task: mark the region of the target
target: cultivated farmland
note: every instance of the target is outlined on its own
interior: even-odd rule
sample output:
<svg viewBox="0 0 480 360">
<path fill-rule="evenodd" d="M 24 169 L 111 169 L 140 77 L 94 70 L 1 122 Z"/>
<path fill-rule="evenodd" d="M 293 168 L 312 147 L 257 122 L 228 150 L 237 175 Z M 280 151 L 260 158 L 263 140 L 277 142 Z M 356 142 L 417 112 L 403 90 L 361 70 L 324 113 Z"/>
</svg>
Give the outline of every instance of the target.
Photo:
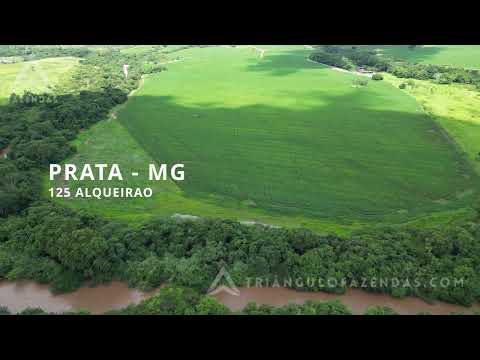
<svg viewBox="0 0 480 360">
<path fill-rule="evenodd" d="M 458 151 L 442 129 L 422 109 L 415 99 L 386 82 L 371 82 L 366 86 L 353 86 L 355 75 L 333 71 L 329 68 L 305 61 L 310 51 L 300 47 L 224 47 L 186 49 L 175 53 L 179 61 L 169 65 L 168 71 L 147 77 L 142 87 L 117 114 L 117 136 L 100 138 L 108 133 L 97 126 L 81 140 L 89 146 L 79 146 L 79 152 L 74 159 L 77 163 L 116 162 L 128 169 L 134 159 L 151 158 L 160 163 L 185 163 L 186 181 L 159 185 L 143 180 L 143 186 L 162 187 L 150 201 L 107 201 L 63 200 L 72 206 L 92 208 L 106 215 L 136 217 L 182 213 L 204 216 L 229 217 L 244 220 L 258 220 L 270 223 L 310 226 L 317 229 L 339 223 L 354 227 L 358 224 L 382 221 L 402 222 L 433 213 L 459 211 L 467 205 L 476 194 L 478 180 L 469 163 Z M 109 142 L 126 145 L 121 154 L 104 151 Z M 124 181 L 123 186 L 130 186 L 141 179 Z M 93 186 L 88 181 L 71 186 Z M 262 58 L 259 49 L 267 49 Z M 94 144 L 100 144 L 96 154 Z"/>
</svg>

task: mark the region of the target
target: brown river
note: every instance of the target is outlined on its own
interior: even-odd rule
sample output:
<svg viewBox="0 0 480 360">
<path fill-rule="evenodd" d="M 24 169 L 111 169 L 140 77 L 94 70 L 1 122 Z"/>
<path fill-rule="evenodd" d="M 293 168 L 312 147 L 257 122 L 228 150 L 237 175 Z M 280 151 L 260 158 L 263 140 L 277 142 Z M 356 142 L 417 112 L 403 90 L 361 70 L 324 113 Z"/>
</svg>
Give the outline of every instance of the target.
<svg viewBox="0 0 480 360">
<path fill-rule="evenodd" d="M 0 281 L 0 306 L 6 306 L 13 312 L 18 312 L 28 307 L 39 307 L 49 312 L 62 312 L 83 309 L 95 314 L 99 314 L 111 309 L 118 309 L 133 303 L 137 303 L 153 295 L 155 291 L 147 293 L 128 288 L 126 284 L 119 282 L 113 282 L 107 285 L 101 285 L 94 288 L 84 287 L 70 294 L 55 295 L 51 294 L 47 286 L 29 282 L 16 282 Z M 259 304 L 268 304 L 278 306 L 294 303 L 300 304 L 308 300 L 332 300 L 337 299 L 352 309 L 354 314 L 362 314 L 369 306 L 386 306 L 390 307 L 400 314 L 417 314 L 423 312 L 428 312 L 432 314 L 446 314 L 457 312 L 471 313 L 471 308 L 440 302 L 429 304 L 417 298 L 396 299 L 387 295 L 369 293 L 356 289 L 349 289 L 344 295 L 337 295 L 325 293 L 300 292 L 285 288 L 239 288 L 240 295 L 236 296 L 223 292 L 216 295 L 217 300 L 226 305 L 232 310 L 240 310 L 249 302 L 253 301 Z"/>
</svg>

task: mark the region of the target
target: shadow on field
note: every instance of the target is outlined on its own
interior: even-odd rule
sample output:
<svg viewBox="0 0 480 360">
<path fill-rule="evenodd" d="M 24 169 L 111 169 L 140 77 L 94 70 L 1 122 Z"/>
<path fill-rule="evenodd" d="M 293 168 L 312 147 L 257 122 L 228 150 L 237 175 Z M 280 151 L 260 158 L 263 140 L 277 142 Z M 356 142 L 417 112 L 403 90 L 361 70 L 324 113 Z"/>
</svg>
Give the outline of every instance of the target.
<svg viewBox="0 0 480 360">
<path fill-rule="evenodd" d="M 292 74 L 306 69 L 320 68 L 324 66 L 307 61 L 308 56 L 314 52 L 314 50 L 290 50 L 279 53 L 272 53 L 266 52 L 265 57 L 261 59 L 257 58 L 251 59 L 250 63 L 247 67 L 247 71 L 255 71 L 264 72 L 274 76 L 284 76 Z M 418 47 L 414 49 L 409 49 L 407 45 L 403 46 L 384 45 L 380 46 L 367 46 L 371 49 L 381 49 L 383 53 L 399 59 L 403 59 L 414 62 L 420 62 L 425 61 L 443 51 L 445 51 L 444 47 L 435 46 L 423 47 Z M 318 76 L 322 75 L 319 71 Z"/>
<path fill-rule="evenodd" d="M 252 59 L 247 67 L 247 71 L 258 71 L 267 73 L 274 76 L 283 76 L 292 74 L 305 69 L 320 68 L 324 66 L 307 61 L 308 56 L 314 51 L 308 50 L 301 51 L 297 50 L 289 50 L 291 51 L 286 51 L 276 54 L 270 54 L 267 50 L 265 57 L 261 59 Z M 323 74 L 319 73 L 319 77 Z"/>
<path fill-rule="evenodd" d="M 380 52 L 398 59 L 402 59 L 407 60 L 413 62 L 421 62 L 428 61 L 429 59 L 446 50 L 446 47 L 436 46 L 430 46 L 426 47 L 422 46 L 419 46 L 413 49 L 409 49 L 407 45 L 384 45 L 382 46 L 371 46 L 371 48 L 376 49 L 380 49 Z"/>
<path fill-rule="evenodd" d="M 464 158 L 455 152 L 433 121 L 421 113 L 371 109 L 365 106 L 366 97 L 373 95 L 365 92 L 365 96 L 322 96 L 323 105 L 300 109 L 281 108 L 259 104 L 230 108 L 209 104 L 188 107 L 177 103 L 174 97 L 159 97 L 137 96 L 131 98 L 127 107 L 119 113 L 119 120 L 150 155 L 159 162 L 185 164 L 186 180 L 177 184 L 188 194 L 201 197 L 217 194 L 258 207 L 285 213 L 305 213 L 317 216 L 367 219 L 391 216 L 408 218 L 427 212 L 453 209 L 464 205 L 472 197 L 466 191 L 478 188 L 478 179 Z"/>
</svg>

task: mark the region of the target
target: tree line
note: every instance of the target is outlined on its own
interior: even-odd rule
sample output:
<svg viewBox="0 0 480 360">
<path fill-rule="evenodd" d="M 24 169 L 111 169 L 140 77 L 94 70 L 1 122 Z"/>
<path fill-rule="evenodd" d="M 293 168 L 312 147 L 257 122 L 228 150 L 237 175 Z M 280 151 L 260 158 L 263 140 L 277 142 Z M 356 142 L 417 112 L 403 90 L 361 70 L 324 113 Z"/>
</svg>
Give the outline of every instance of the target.
<svg viewBox="0 0 480 360">
<path fill-rule="evenodd" d="M 386 56 L 378 56 L 376 52 L 372 50 L 366 50 L 359 47 L 322 46 L 309 56 L 311 60 L 328 65 L 350 70 L 354 70 L 361 67 L 371 71 L 380 72 L 388 72 L 400 78 L 406 78 L 422 80 L 431 80 L 437 83 L 442 84 L 458 83 L 465 84 L 473 84 L 480 90 L 480 74 L 478 70 L 474 70 L 457 67 L 440 65 L 413 63 L 396 59 Z"/>
<path fill-rule="evenodd" d="M 41 189 L 41 172 L 51 163 L 58 163 L 77 151 L 70 143 L 80 131 L 105 118 L 114 107 L 126 101 L 129 93 L 137 87 L 142 75 L 166 70 L 159 64 L 161 60 L 155 58 L 153 52 L 131 55 L 127 55 L 113 49 L 105 52 L 93 52 L 82 60 L 82 65 L 77 68 L 68 84 L 58 86 L 53 93 L 35 94 L 28 92 L 21 94 L 11 94 L 8 104 L 0 108 L 0 150 L 9 148 L 8 159 L 0 159 L 0 217 L 18 213 L 29 206 L 34 200 L 39 200 Z M 124 63 L 128 63 L 132 66 L 127 80 L 121 70 Z"/>
<path fill-rule="evenodd" d="M 11 280 L 34 280 L 41 283 L 50 283 L 54 292 L 71 291 L 87 283 L 96 284 L 113 280 L 125 281 L 132 287 L 149 290 L 166 283 L 189 287 L 205 293 L 223 265 L 237 286 L 253 284 L 259 277 L 265 287 L 277 282 L 298 290 L 343 293 L 350 287 L 357 287 L 367 291 L 390 294 L 397 297 L 414 296 L 429 300 L 436 299 L 458 304 L 467 305 L 480 301 L 480 227 L 479 221 L 428 229 L 402 226 L 365 229 L 346 237 L 331 235 L 320 235 L 304 229 L 278 229 L 261 226 L 249 226 L 231 220 L 207 219 L 192 221 L 157 218 L 136 226 L 101 218 L 84 211 L 75 211 L 44 201 L 30 207 L 21 214 L 0 220 L 0 278 Z M 394 279 L 398 281 L 381 283 L 380 279 Z M 324 279 L 312 284 L 308 279 Z"/>
<path fill-rule="evenodd" d="M 46 58 L 63 57 L 78 57 L 82 58 L 87 56 L 93 52 L 89 49 L 84 47 L 66 47 L 58 45 L 57 46 L 27 45 L 0 45 L 0 57 L 21 57 L 25 61 L 37 60 Z"/>
</svg>

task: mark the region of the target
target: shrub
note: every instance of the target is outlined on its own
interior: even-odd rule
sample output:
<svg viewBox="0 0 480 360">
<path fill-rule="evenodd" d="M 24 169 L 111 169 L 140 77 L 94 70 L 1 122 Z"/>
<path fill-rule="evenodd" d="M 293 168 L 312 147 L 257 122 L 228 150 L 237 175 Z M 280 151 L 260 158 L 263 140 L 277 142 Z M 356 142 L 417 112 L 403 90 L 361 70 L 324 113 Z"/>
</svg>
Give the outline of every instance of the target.
<svg viewBox="0 0 480 360">
<path fill-rule="evenodd" d="M 372 306 L 367 309 L 364 314 L 367 315 L 397 315 L 397 313 L 392 309 L 388 307 L 384 306 L 385 307 L 379 306 Z"/>
<path fill-rule="evenodd" d="M 364 79 L 357 79 L 353 80 L 353 85 L 356 86 L 367 86 L 368 84 L 368 80 Z"/>
<path fill-rule="evenodd" d="M 333 53 L 318 52 L 311 55 L 310 58 L 313 61 L 324 64 L 345 69 L 349 70 L 353 68 L 354 66 L 350 60 L 340 55 Z"/>
<path fill-rule="evenodd" d="M 40 308 L 31 308 L 29 307 L 25 309 L 18 313 L 16 314 L 21 315 L 47 315 L 48 313 L 42 309 Z"/>
<path fill-rule="evenodd" d="M 215 299 L 210 297 L 204 296 L 200 301 L 195 307 L 196 312 L 195 313 L 199 315 L 227 315 L 231 313 L 228 307 L 220 303 Z"/>
<path fill-rule="evenodd" d="M 405 83 L 401 83 L 399 86 L 400 89 L 405 89 L 406 88 L 406 84 Z"/>
<path fill-rule="evenodd" d="M 375 73 L 374 75 L 373 73 L 372 80 L 378 81 L 383 80 L 383 76 L 381 74 Z"/>
</svg>

